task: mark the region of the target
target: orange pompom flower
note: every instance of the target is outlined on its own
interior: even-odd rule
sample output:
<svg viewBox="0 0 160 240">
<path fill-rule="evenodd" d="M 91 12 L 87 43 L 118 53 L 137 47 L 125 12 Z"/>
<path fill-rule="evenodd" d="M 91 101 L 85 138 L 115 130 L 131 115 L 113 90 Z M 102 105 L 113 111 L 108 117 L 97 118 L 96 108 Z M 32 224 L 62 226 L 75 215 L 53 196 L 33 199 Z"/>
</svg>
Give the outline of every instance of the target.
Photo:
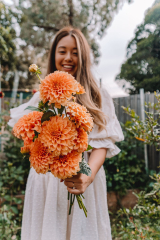
<svg viewBox="0 0 160 240">
<path fill-rule="evenodd" d="M 77 129 L 78 135 L 75 141 L 75 143 L 74 150 L 78 150 L 77 151 L 82 153 L 83 152 L 87 150 L 88 144 L 88 136 L 86 132 L 85 132 L 83 128 L 79 128 Z"/>
<path fill-rule="evenodd" d="M 78 153 L 77 151 L 72 151 L 72 152 L 67 154 L 67 155 L 60 156 L 53 158 L 53 162 L 50 166 L 51 173 L 56 177 L 60 178 L 61 179 L 71 178 L 72 176 L 77 175 L 77 172 L 80 171 L 79 162 L 81 162 L 82 157 L 82 153 Z"/>
<path fill-rule="evenodd" d="M 85 92 L 85 90 L 83 86 L 79 83 L 78 84 L 78 88 L 79 88 L 78 92 L 75 93 L 77 94 L 84 94 Z"/>
<path fill-rule="evenodd" d="M 73 150 L 74 145 L 74 141 L 77 136 L 77 133 L 75 124 L 66 117 L 57 115 L 51 118 L 50 117 L 50 121 L 45 121 L 42 126 L 42 130 L 38 137 L 40 141 L 44 144 L 45 147 L 48 147 L 49 151 L 51 151 L 53 152 L 53 156 L 66 155 Z"/>
<path fill-rule="evenodd" d="M 73 102 L 69 102 L 71 103 L 68 103 L 66 112 L 70 115 L 70 119 L 76 123 L 77 127 L 82 126 L 80 127 L 84 128 L 84 130 L 88 132 L 92 131 L 93 125 L 93 119 L 90 114 L 85 107 L 80 105 L 80 104 Z"/>
<path fill-rule="evenodd" d="M 31 152 L 30 151 L 31 144 L 34 142 L 29 138 L 27 136 L 24 140 L 24 145 L 25 146 L 21 147 L 21 153 L 23 154 Z"/>
<path fill-rule="evenodd" d="M 45 77 L 45 79 L 41 81 L 41 83 L 39 87 L 40 94 L 40 98 L 45 104 L 48 100 L 49 102 L 49 104 L 54 103 L 57 108 L 60 108 L 62 104 L 64 107 L 67 103 L 67 100 L 69 100 L 72 98 L 72 94 L 77 94 L 75 93 L 79 91 L 78 84 L 78 83 L 73 76 L 65 72 L 58 71 L 54 71 L 56 72 L 52 73 Z"/>
<path fill-rule="evenodd" d="M 41 112 L 34 111 L 30 113 L 26 115 L 25 115 L 18 120 L 18 122 L 14 125 L 13 130 L 14 135 L 18 138 L 22 137 L 23 141 L 26 138 L 28 138 L 32 140 L 35 134 L 34 135 L 34 130 L 37 130 L 35 131 L 40 132 L 41 130 L 41 120 L 43 113 Z"/>
<path fill-rule="evenodd" d="M 30 146 L 25 146 L 21 147 L 21 153 L 23 154 L 30 153 Z"/>
<path fill-rule="evenodd" d="M 50 165 L 53 161 L 52 154 L 48 152 L 48 148 L 44 147 L 44 145 L 37 139 L 32 144 L 30 150 L 30 158 L 29 158 L 31 165 L 31 167 L 33 167 L 37 173 L 41 173 L 44 174 L 48 172 L 49 168 L 49 163 Z"/>
<path fill-rule="evenodd" d="M 24 146 L 26 146 L 26 147 L 31 145 L 33 141 L 34 140 L 27 137 L 24 139 Z"/>
</svg>

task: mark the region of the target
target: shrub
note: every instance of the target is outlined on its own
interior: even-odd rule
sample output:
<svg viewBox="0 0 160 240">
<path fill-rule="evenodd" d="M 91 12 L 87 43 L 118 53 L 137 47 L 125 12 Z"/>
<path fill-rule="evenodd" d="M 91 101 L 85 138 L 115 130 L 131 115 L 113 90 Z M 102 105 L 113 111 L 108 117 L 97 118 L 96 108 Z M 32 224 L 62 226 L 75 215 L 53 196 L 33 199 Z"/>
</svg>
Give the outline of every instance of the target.
<svg viewBox="0 0 160 240">
<path fill-rule="evenodd" d="M 160 174 L 156 174 L 151 178 L 155 181 L 151 191 L 147 193 L 142 191 L 140 194 L 137 194 L 138 199 L 138 203 L 136 205 L 133 209 L 121 209 L 119 212 L 119 217 L 121 220 L 117 225 L 119 232 L 120 239 L 133 239 L 138 240 L 142 239 L 151 240 L 160 240 Z M 154 104 L 148 103 L 150 104 L 145 104 L 148 109 L 152 107 L 152 108 L 158 112 L 149 112 L 145 111 L 146 115 L 146 118 L 144 122 L 140 120 L 139 116 L 137 116 L 135 112 L 129 108 L 123 108 L 131 117 L 131 124 L 128 128 L 128 131 L 132 134 L 138 139 L 146 144 L 155 145 L 158 151 L 160 150 L 159 146 L 160 146 L 159 124 L 160 114 L 160 95 L 156 93 L 155 94 L 158 103 Z"/>
<path fill-rule="evenodd" d="M 107 190 L 110 191 L 115 191 L 119 193 L 120 195 L 124 195 L 127 189 L 141 189 L 146 187 L 149 182 L 149 177 L 147 173 L 146 174 L 145 166 L 144 157 L 143 159 L 144 151 L 143 144 L 135 139 L 130 133 L 126 131 L 126 127 L 129 123 L 128 122 L 124 125 L 122 124 L 123 131 L 125 139 L 125 140 L 117 144 L 117 146 L 122 150 L 119 154 L 112 158 L 108 159 L 105 160 L 104 167 L 106 175 L 107 186 Z"/>
<path fill-rule="evenodd" d="M 12 129 L 10 127 L 6 127 L 7 132 L 8 130 L 7 138 L 10 138 L 6 142 L 4 148 L 4 153 L 5 155 L 3 159 L 1 159 L 0 164 L 1 177 L 0 180 L 0 196 L 3 201 L 1 205 L 0 214 L 0 235 L 2 240 L 6 240 L 11 239 L 20 240 L 21 224 L 22 217 L 23 203 L 22 199 L 18 198 L 17 195 L 24 194 L 25 187 L 28 174 L 30 166 L 29 165 L 29 161 L 22 160 L 22 155 L 20 152 L 20 148 L 23 144 L 22 141 L 14 137 L 11 132 Z"/>
</svg>

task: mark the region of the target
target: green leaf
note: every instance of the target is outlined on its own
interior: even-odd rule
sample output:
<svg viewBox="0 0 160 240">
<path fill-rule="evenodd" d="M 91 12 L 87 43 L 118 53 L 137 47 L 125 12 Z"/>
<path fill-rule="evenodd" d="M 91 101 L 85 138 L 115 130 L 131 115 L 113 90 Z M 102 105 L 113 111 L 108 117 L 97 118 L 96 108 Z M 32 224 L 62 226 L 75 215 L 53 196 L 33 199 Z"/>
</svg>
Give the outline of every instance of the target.
<svg viewBox="0 0 160 240">
<path fill-rule="evenodd" d="M 22 203 L 22 199 L 20 198 L 13 198 L 13 201 L 17 204 L 21 204 Z"/>
<path fill-rule="evenodd" d="M 86 151 L 88 151 L 92 149 L 93 149 L 93 146 L 92 148 L 89 144 Z"/>
<path fill-rule="evenodd" d="M 16 214 L 18 214 L 18 210 L 16 206 L 12 206 L 10 207 L 12 211 Z"/>
<path fill-rule="evenodd" d="M 0 189 L 3 185 L 3 182 L 0 182 Z"/>
<path fill-rule="evenodd" d="M 44 105 L 44 106 L 47 112 L 48 108 L 49 110 L 49 104 L 48 106 L 49 102 L 48 100 Z"/>
<path fill-rule="evenodd" d="M 91 170 L 91 169 L 88 164 L 83 157 L 82 160 L 79 164 L 80 168 L 79 174 L 80 173 L 82 173 L 88 176 L 91 176 L 92 171 Z"/>
<path fill-rule="evenodd" d="M 51 111 L 47 111 L 49 112 L 44 113 L 41 119 L 41 123 L 44 123 L 42 122 L 47 121 L 51 119 L 49 118 L 56 115 Z"/>
<path fill-rule="evenodd" d="M 38 108 L 33 106 L 27 106 L 29 107 L 25 108 L 25 110 L 38 111 L 42 111 Z"/>
<path fill-rule="evenodd" d="M 49 111 L 52 112 L 55 116 L 55 110 L 51 109 L 48 109 L 48 113 Z"/>
<path fill-rule="evenodd" d="M 9 195 L 5 195 L 4 198 L 6 201 L 11 201 L 11 196 Z"/>
<path fill-rule="evenodd" d="M 33 139 L 34 142 L 36 138 L 37 138 L 39 137 L 35 135 Z"/>
<path fill-rule="evenodd" d="M 62 115 L 63 112 L 65 108 L 66 107 L 61 105 L 61 107 L 62 108 L 58 109 L 58 114 Z"/>
<path fill-rule="evenodd" d="M 29 161 L 30 154 L 29 153 L 25 153 L 24 155 L 23 153 L 23 160 L 28 161 Z"/>
<path fill-rule="evenodd" d="M 39 133 L 35 130 L 34 131 L 35 135 L 33 139 L 33 141 L 37 138 L 38 138 Z"/>
</svg>

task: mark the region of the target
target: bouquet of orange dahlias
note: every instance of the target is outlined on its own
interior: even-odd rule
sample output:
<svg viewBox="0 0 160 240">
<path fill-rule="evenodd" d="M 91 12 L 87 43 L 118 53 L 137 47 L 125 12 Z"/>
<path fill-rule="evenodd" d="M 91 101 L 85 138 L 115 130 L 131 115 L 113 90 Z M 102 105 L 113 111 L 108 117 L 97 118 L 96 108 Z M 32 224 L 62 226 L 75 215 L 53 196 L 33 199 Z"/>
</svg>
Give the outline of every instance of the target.
<svg viewBox="0 0 160 240">
<path fill-rule="evenodd" d="M 49 171 L 56 177 L 62 180 L 70 178 L 78 173 L 82 173 L 91 176 L 91 169 L 84 159 L 83 153 L 93 148 L 88 145 L 88 133 L 93 129 L 93 119 L 85 107 L 75 102 L 75 95 L 85 93 L 84 88 L 77 82 L 73 76 L 65 72 L 56 71 L 46 76 L 44 80 L 40 79 L 39 74 L 41 73 L 39 68 L 34 64 L 32 64 L 29 69 L 32 72 L 36 73 L 40 80 L 39 90 L 40 94 L 40 101 L 37 108 L 32 106 L 25 108 L 33 111 L 28 114 L 23 116 L 15 125 L 13 129 L 14 134 L 17 138 L 21 138 L 24 142 L 24 146 L 21 148 L 21 152 L 24 156 L 25 159 L 28 158 L 30 162 L 30 166 L 34 168 L 37 173 L 45 174 Z M 76 196 L 80 209 L 82 208 L 87 218 L 87 210 L 83 203 L 82 198 L 85 197 L 81 194 Z M 68 199 L 70 202 L 69 215 L 75 199 L 75 194 L 73 197 L 68 191 Z"/>
</svg>

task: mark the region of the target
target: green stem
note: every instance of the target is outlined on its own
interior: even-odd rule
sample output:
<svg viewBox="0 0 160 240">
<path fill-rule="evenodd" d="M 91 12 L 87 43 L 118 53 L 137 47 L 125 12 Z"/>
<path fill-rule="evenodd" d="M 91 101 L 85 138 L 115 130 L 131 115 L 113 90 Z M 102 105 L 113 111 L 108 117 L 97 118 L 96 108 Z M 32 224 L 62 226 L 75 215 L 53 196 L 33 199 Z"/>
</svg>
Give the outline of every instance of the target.
<svg viewBox="0 0 160 240">
<path fill-rule="evenodd" d="M 65 109 L 65 113 L 66 117 L 67 117 L 66 107 Z"/>
<path fill-rule="evenodd" d="M 71 206 L 72 204 L 72 193 L 71 196 L 70 200 L 71 198 Z"/>
<path fill-rule="evenodd" d="M 51 105 L 53 110 L 55 114 L 56 115 L 57 115 L 56 111 L 54 107 L 54 106 L 53 102 Z"/>
<path fill-rule="evenodd" d="M 78 195 L 76 195 L 77 201 L 80 209 L 82 209 L 82 207 L 78 198 Z"/>
<path fill-rule="evenodd" d="M 39 75 L 38 73 L 36 74 L 40 81 L 41 83 L 42 80 Z"/>
<path fill-rule="evenodd" d="M 84 200 L 85 198 L 82 193 L 81 196 Z"/>
<path fill-rule="evenodd" d="M 87 210 L 83 203 L 82 199 L 80 195 L 76 195 L 77 199 L 80 209 L 83 209 L 85 215 L 87 218 Z"/>
<path fill-rule="evenodd" d="M 72 204 L 72 195 L 71 193 L 70 201 L 69 214 L 70 215 L 71 214 Z"/>
<path fill-rule="evenodd" d="M 75 199 L 75 195 L 74 193 L 72 205 L 74 204 Z"/>
<path fill-rule="evenodd" d="M 68 192 L 68 200 L 70 200 L 70 192 Z"/>
</svg>

